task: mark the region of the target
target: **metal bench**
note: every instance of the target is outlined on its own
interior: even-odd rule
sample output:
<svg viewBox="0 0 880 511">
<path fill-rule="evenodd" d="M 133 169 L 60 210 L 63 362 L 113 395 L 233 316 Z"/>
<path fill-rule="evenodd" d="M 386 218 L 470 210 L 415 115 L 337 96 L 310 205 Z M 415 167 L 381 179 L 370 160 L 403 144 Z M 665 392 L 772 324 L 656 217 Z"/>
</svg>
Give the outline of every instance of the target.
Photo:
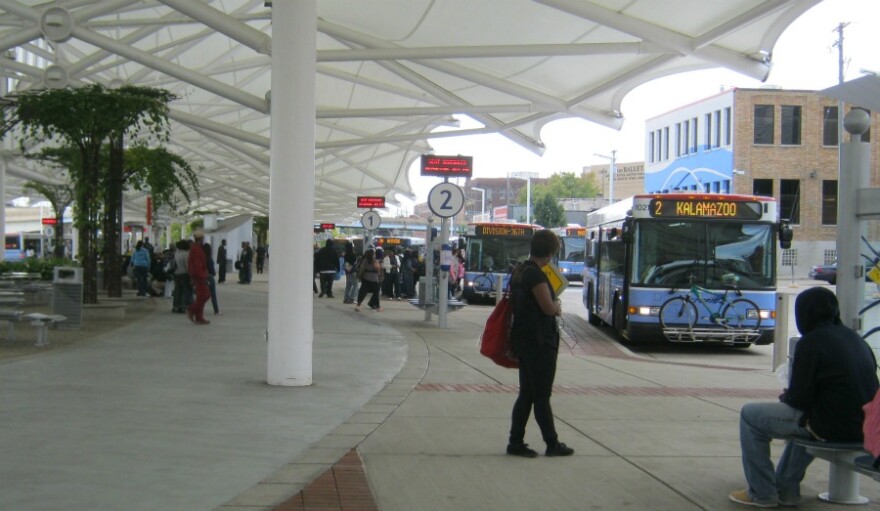
<svg viewBox="0 0 880 511">
<path fill-rule="evenodd" d="M 819 494 L 818 498 L 822 501 L 839 504 L 867 504 L 870 500 L 860 495 L 860 473 L 869 474 L 856 465 L 856 460 L 866 455 L 862 443 L 845 443 L 825 442 L 801 438 L 795 438 L 791 440 L 796 444 L 802 446 L 813 456 L 829 461 L 830 465 L 829 474 L 828 491 Z"/>
<path fill-rule="evenodd" d="M 6 340 L 11 341 L 15 341 L 15 332 L 14 327 L 16 322 L 20 321 L 24 312 L 22 310 L 18 310 L 6 308 L 0 308 L 0 321 L 8 321 L 8 327 Z"/>
</svg>

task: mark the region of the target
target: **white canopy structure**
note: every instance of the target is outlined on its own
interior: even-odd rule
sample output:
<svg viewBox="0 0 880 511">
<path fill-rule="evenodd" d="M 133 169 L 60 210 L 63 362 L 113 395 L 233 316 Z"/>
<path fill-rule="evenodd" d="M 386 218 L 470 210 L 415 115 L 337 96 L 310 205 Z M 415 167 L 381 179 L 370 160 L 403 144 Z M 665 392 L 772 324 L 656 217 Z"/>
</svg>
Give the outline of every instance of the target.
<svg viewBox="0 0 880 511">
<path fill-rule="evenodd" d="M 625 94 L 639 85 L 660 76 L 709 67 L 723 67 L 763 80 L 769 72 L 773 45 L 788 25 L 820 0 L 590 0 L 317 0 L 315 215 L 323 221 L 341 220 L 355 214 L 355 195 L 384 195 L 392 203 L 396 193 L 412 195 L 407 172 L 415 157 L 430 150 L 430 139 L 470 133 L 498 133 L 539 154 L 545 149 L 539 134 L 544 123 L 563 117 L 578 117 L 618 129 L 626 118 L 620 107 Z M 268 214 L 271 55 L 284 56 L 289 49 L 272 44 L 271 2 L 253 0 L 0 0 L 0 71 L 13 91 L 97 82 L 109 85 L 121 82 L 169 89 L 181 98 L 172 104 L 173 136 L 170 147 L 200 170 L 201 197 L 190 209 L 263 215 Z M 56 179 L 49 172 L 8 154 L 6 199 L 21 195 L 20 183 L 37 178 Z M 480 122 L 483 128 L 432 133 L 435 126 L 456 124 L 452 114 L 465 114 Z M 127 208 L 144 211 L 144 196 L 127 197 Z"/>
<path fill-rule="evenodd" d="M 172 105 L 172 149 L 200 170 L 201 197 L 190 206 L 190 211 L 267 214 L 272 218 L 272 260 L 285 265 L 270 281 L 268 320 L 268 383 L 297 387 L 312 384 L 312 253 L 312 223 L 344 220 L 356 213 L 356 195 L 411 195 L 407 171 L 415 157 L 429 151 L 431 138 L 496 132 L 539 154 L 545 149 L 539 135 L 542 125 L 561 117 L 577 117 L 618 129 L 625 118 L 620 106 L 627 93 L 644 82 L 670 74 L 710 67 L 724 67 L 763 81 L 769 72 L 773 46 L 786 27 L 819 0 L 454 0 L 58 0 L 0 0 L 0 49 L 7 55 L 0 68 L 14 91 L 38 87 L 63 87 L 92 82 L 162 87 L 180 96 Z M 57 178 L 16 158 L 12 150 L 5 152 L 6 173 L 16 179 Z M 464 114 L 481 123 L 482 128 L 434 133 L 436 126 L 455 124 L 454 114 Z M 125 199 L 128 210 L 144 209 L 144 196 Z M 4 196 L 16 193 L 16 183 L 10 182 Z"/>
</svg>

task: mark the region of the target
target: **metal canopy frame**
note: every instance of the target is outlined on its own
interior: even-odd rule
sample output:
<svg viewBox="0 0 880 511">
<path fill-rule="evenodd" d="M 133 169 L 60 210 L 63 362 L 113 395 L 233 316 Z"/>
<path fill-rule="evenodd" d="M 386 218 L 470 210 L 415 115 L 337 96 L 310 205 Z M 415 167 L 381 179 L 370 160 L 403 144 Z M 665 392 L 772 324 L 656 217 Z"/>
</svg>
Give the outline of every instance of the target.
<svg viewBox="0 0 880 511">
<path fill-rule="evenodd" d="M 544 151 L 539 130 L 550 121 L 565 117 L 578 117 L 617 130 L 623 125 L 622 100 L 630 90 L 654 78 L 707 67 L 725 67 L 763 81 L 769 72 L 773 46 L 785 28 L 820 0 L 730 0 L 708 6 L 704 0 L 457 0 L 318 0 L 315 216 L 325 220 L 354 218 L 356 195 L 384 195 L 393 205 L 397 195 L 413 196 L 407 172 L 416 157 L 431 150 L 431 138 L 495 132 L 538 154 Z M 8 58 L 0 59 L 0 73 L 13 84 L 11 92 L 96 82 L 108 85 L 121 82 L 165 88 L 181 97 L 171 105 L 172 149 L 200 170 L 201 196 L 189 210 L 209 210 L 227 214 L 268 215 L 271 53 L 285 50 L 272 47 L 271 3 L 260 0 L 0 0 L 0 48 Z M 21 158 L 7 141 L 7 200 L 21 195 L 25 180 L 57 181 L 60 177 Z M 455 114 L 468 115 L 483 125 L 478 129 L 432 132 L 438 126 L 456 126 Z M 126 208 L 136 214 L 145 210 L 145 195 L 135 192 L 126 198 Z"/>
</svg>

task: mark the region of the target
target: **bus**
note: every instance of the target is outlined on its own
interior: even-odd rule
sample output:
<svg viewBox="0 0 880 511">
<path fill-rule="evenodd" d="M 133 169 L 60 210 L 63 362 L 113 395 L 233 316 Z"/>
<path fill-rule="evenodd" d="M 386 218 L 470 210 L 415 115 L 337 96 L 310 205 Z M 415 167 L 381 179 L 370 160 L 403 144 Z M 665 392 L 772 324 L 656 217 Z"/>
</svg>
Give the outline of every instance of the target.
<svg viewBox="0 0 880 511">
<path fill-rule="evenodd" d="M 557 257 L 556 264 L 563 275 L 570 282 L 574 281 L 583 282 L 585 240 L 586 228 L 582 227 L 567 227 L 554 230 L 560 239 L 560 250 Z"/>
<path fill-rule="evenodd" d="M 465 238 L 465 273 L 461 296 L 469 303 L 475 303 L 479 301 L 495 301 L 496 289 L 506 289 L 512 268 L 528 259 L 531 239 L 535 231 L 542 228 L 536 225 L 512 223 L 470 223 Z M 504 274 L 500 286 L 496 286 L 496 274 Z"/>
<path fill-rule="evenodd" d="M 582 299 L 590 324 L 608 324 L 624 342 L 713 342 L 742 347 L 772 343 L 776 314 L 776 241 L 778 236 L 782 248 L 790 247 L 791 231 L 787 224 L 779 222 L 777 204 L 774 198 L 741 195 L 671 193 L 638 195 L 600 209 L 588 215 Z M 660 315 L 663 305 L 672 299 L 691 302 L 675 310 L 680 315 L 687 309 L 693 319 L 683 328 L 672 328 Z M 718 319 L 734 300 L 739 304 L 751 304 L 743 314 L 746 319 L 740 324 L 732 325 Z"/>
<path fill-rule="evenodd" d="M 24 261 L 26 257 L 26 249 L 24 241 L 24 235 L 21 233 L 7 233 L 5 236 L 5 261 L 10 262 L 17 262 Z"/>
<path fill-rule="evenodd" d="M 425 238 L 402 236 L 377 236 L 372 238 L 372 244 L 377 247 L 381 247 L 385 252 L 392 248 L 398 253 L 402 253 L 405 249 L 410 248 L 424 253 Z"/>
</svg>

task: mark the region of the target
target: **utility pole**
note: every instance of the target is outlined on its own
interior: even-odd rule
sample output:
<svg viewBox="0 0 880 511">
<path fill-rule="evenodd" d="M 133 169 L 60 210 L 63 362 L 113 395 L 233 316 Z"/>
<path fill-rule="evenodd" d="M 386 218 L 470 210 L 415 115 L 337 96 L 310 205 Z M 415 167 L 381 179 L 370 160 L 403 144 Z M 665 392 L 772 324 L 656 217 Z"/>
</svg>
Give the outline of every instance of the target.
<svg viewBox="0 0 880 511">
<path fill-rule="evenodd" d="M 844 38 L 844 30 L 849 24 L 849 22 L 840 22 L 837 27 L 832 31 L 838 32 L 837 40 L 834 44 L 838 50 L 838 83 L 841 84 L 844 82 L 844 68 L 845 64 L 843 44 Z M 838 123 L 837 129 L 838 139 L 838 157 L 840 162 L 842 142 L 843 144 L 844 128 L 843 124 L 844 114 L 844 101 L 838 100 L 838 115 L 837 119 Z"/>
</svg>

